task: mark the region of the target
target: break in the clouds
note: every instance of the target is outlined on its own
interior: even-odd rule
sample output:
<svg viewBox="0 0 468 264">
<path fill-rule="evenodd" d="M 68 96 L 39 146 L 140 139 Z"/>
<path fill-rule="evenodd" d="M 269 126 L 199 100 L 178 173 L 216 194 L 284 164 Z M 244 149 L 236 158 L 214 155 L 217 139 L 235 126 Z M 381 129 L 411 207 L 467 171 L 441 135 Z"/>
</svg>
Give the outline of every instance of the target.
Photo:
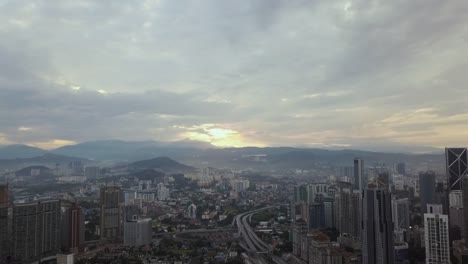
<svg viewBox="0 0 468 264">
<path fill-rule="evenodd" d="M 468 145 L 468 45 L 468 3 L 464 0 L 442 1 L 431 0 L 395 1 L 374 0 L 338 1 L 281 0 L 207 1 L 172 0 L 138 1 L 12 1 L 0 0 L 0 144 L 22 143 L 48 148 L 85 141 L 111 138 L 129 140 L 173 140 L 190 139 L 207 141 L 219 146 L 282 146 L 384 148 L 397 145 L 422 146 Z"/>
</svg>

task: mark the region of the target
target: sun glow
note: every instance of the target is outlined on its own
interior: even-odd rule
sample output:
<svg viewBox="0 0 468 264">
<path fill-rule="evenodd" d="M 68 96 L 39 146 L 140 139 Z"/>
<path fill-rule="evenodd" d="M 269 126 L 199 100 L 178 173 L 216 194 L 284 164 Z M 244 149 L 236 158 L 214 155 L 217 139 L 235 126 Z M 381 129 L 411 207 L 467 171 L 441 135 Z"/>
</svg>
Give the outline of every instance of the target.
<svg viewBox="0 0 468 264">
<path fill-rule="evenodd" d="M 222 147 L 233 147 L 256 146 L 264 146 L 263 144 L 256 142 L 252 142 L 247 139 L 246 136 L 239 132 L 231 129 L 224 128 L 217 126 L 208 124 L 206 125 L 198 126 L 187 129 L 192 131 L 181 133 L 181 137 L 186 138 L 193 140 L 208 142 L 215 146 Z"/>
</svg>

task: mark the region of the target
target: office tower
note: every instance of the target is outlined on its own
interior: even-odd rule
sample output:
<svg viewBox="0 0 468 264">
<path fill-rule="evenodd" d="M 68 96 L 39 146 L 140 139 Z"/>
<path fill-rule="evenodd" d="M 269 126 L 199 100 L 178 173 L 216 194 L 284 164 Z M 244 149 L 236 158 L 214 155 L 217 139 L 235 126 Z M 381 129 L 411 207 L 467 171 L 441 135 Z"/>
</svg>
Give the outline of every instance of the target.
<svg viewBox="0 0 468 264">
<path fill-rule="evenodd" d="M 325 218 L 325 207 L 323 202 L 321 203 L 316 203 L 309 206 L 309 217 L 308 221 L 310 230 L 311 229 L 319 229 L 324 228 L 326 227 Z"/>
<path fill-rule="evenodd" d="M 159 183 L 157 186 L 157 193 L 158 199 L 159 201 L 163 201 L 168 199 L 170 195 L 170 191 L 169 190 L 163 183 Z"/>
<path fill-rule="evenodd" d="M 308 194 L 307 185 L 300 185 L 294 187 L 294 201 L 297 202 L 307 202 L 308 200 Z"/>
<path fill-rule="evenodd" d="M 449 200 L 448 193 L 449 193 L 444 186 L 444 183 L 442 182 L 437 182 L 436 184 L 434 201 L 433 202 L 437 204 L 441 204 L 443 208 L 443 214 L 449 214 Z"/>
<path fill-rule="evenodd" d="M 9 216 L 8 189 L 8 184 L 0 184 L 0 263 L 6 262 L 6 260 L 9 254 L 9 247 L 10 227 L 11 225 Z"/>
<path fill-rule="evenodd" d="M 397 174 L 404 175 L 406 174 L 406 164 L 402 162 L 395 164 L 395 171 Z"/>
<path fill-rule="evenodd" d="M 354 182 L 354 167 L 350 166 L 347 166 L 343 167 L 339 167 L 337 171 L 337 175 L 340 179 L 340 181 L 350 182 Z"/>
<path fill-rule="evenodd" d="M 334 202 L 335 204 L 334 198 L 330 197 L 328 197 L 323 200 L 324 209 L 325 227 L 328 228 L 332 228 L 334 227 L 335 219 L 335 215 Z"/>
<path fill-rule="evenodd" d="M 410 225 L 410 219 L 409 202 L 408 198 L 398 199 L 392 197 L 392 216 L 395 230 L 399 229 L 402 230 L 408 230 Z"/>
<path fill-rule="evenodd" d="M 346 233 L 347 234 L 351 234 L 353 229 L 353 214 L 354 208 L 352 208 L 353 187 L 352 183 L 338 182 L 336 186 L 338 191 L 335 194 L 335 214 L 336 216 L 335 221 L 335 225 L 340 234 Z"/>
<path fill-rule="evenodd" d="M 12 222 L 11 249 L 13 260 L 20 263 L 30 263 L 39 260 L 44 257 L 54 255 L 60 250 L 60 202 L 54 200 L 23 204 L 16 204 L 13 208 Z"/>
<path fill-rule="evenodd" d="M 465 241 L 468 241 L 468 180 L 466 177 L 464 180 L 464 184 L 463 188 L 464 188 L 463 194 L 463 198 L 464 210 L 463 208 L 464 214 L 464 221 L 465 233 L 464 235 Z M 465 243 L 468 245 L 468 242 Z"/>
<path fill-rule="evenodd" d="M 459 190 L 454 190 L 449 193 L 449 217 L 451 230 L 454 226 L 455 227 L 457 228 L 455 229 L 459 234 L 458 238 L 465 235 L 464 215 L 463 196 L 463 191 Z M 450 237 L 452 238 L 453 240 L 456 235 L 454 235 Z"/>
<path fill-rule="evenodd" d="M 292 223 L 294 223 L 296 220 L 296 203 L 293 201 L 292 200 L 289 204 L 289 214 L 291 222 Z"/>
<path fill-rule="evenodd" d="M 366 189 L 367 182 L 368 181 L 364 179 L 364 161 L 361 159 L 355 158 L 354 161 L 354 189 L 357 190 L 361 191 L 364 189 Z"/>
<path fill-rule="evenodd" d="M 382 188 L 390 189 L 390 174 L 386 171 L 384 172 L 382 172 L 378 173 L 376 181 L 377 187 L 378 185 L 381 189 Z"/>
<path fill-rule="evenodd" d="M 9 201 L 8 196 L 8 183 L 6 184 L 0 184 L 0 206 L 7 206 Z"/>
<path fill-rule="evenodd" d="M 431 264 L 450 263 L 449 233 L 449 224 L 447 215 L 440 214 L 435 211 L 441 211 L 441 205 L 439 208 L 428 206 L 428 213 L 424 213 L 424 230 L 426 258 L 426 263 Z"/>
<path fill-rule="evenodd" d="M 326 195 L 328 194 L 329 184 L 323 183 L 314 183 L 306 186 L 307 196 L 306 203 L 307 201 L 310 205 L 319 201 L 316 200 L 318 195 Z"/>
<path fill-rule="evenodd" d="M 0 263 L 6 263 L 7 258 L 9 255 L 9 246 L 10 240 L 9 242 L 10 234 L 10 228 L 11 226 L 9 214 L 9 207 L 5 205 L 0 205 Z"/>
<path fill-rule="evenodd" d="M 363 191 L 362 204 L 362 237 L 361 241 L 362 255 L 362 264 L 389 264 L 394 263 L 394 252 L 393 229 L 391 206 L 391 195 L 387 190 L 381 189 L 368 189 Z"/>
<path fill-rule="evenodd" d="M 360 191 L 354 189 L 352 199 L 352 204 L 351 208 L 352 212 L 352 232 L 351 234 L 358 243 L 361 239 L 361 233 L 362 205 L 362 196 Z"/>
<path fill-rule="evenodd" d="M 73 203 L 70 208 L 67 208 L 64 215 L 62 223 L 62 245 L 64 249 L 72 253 L 76 253 L 81 251 L 84 243 L 85 229 L 85 216 L 83 211 L 81 207 L 77 203 Z"/>
<path fill-rule="evenodd" d="M 447 174 L 448 190 L 462 190 L 463 177 L 466 175 L 468 171 L 467 148 L 445 148 L 446 160 L 446 166 Z"/>
<path fill-rule="evenodd" d="M 113 187 L 102 187 L 100 191 L 100 231 L 101 239 L 113 239 L 121 237 L 122 227 L 121 221 L 122 219 L 121 205 L 122 191 L 120 187 L 111 186 Z"/>
<path fill-rule="evenodd" d="M 303 237 L 307 236 L 308 231 L 308 227 L 306 222 L 304 220 L 300 219 L 294 223 L 291 230 L 292 244 L 293 249 L 292 251 L 293 255 L 298 256 L 298 257 L 304 254 L 302 252 L 303 246 Z"/>
<path fill-rule="evenodd" d="M 435 195 L 435 174 L 436 173 L 428 171 L 430 172 L 421 172 L 419 175 L 420 196 L 421 202 L 421 212 L 423 213 L 427 212 L 426 210 L 427 204 L 429 204 L 434 203 Z"/>
<path fill-rule="evenodd" d="M 135 216 L 132 217 L 134 218 L 130 220 L 126 219 L 124 223 L 124 246 L 132 246 L 137 247 L 150 244 L 152 240 L 152 220 L 149 218 L 143 219 L 139 219 Z"/>
</svg>

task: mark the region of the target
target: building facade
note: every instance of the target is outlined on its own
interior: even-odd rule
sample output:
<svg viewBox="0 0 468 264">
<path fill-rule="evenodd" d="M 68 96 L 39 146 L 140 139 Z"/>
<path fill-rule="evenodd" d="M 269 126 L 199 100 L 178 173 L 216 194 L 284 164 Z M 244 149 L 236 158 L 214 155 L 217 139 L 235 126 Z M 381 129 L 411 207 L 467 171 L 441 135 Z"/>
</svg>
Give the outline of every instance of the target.
<svg viewBox="0 0 468 264">
<path fill-rule="evenodd" d="M 435 213 L 425 213 L 424 216 L 424 230 L 426 258 L 426 264 L 449 264 L 450 262 L 449 233 L 449 225 L 448 216 L 446 215 Z"/>
<path fill-rule="evenodd" d="M 390 264 L 394 263 L 394 253 L 393 226 L 391 204 L 391 195 L 387 190 L 379 189 L 368 189 L 363 191 L 362 204 L 362 237 L 361 241 L 362 255 L 362 264 Z"/>
<path fill-rule="evenodd" d="M 122 196 L 122 191 L 120 187 L 113 187 L 105 187 L 101 188 L 100 193 L 100 231 L 101 239 L 116 239 L 121 237 L 122 233 Z"/>
<path fill-rule="evenodd" d="M 401 199 L 392 199 L 392 216 L 394 224 L 394 229 L 407 230 L 409 229 L 410 223 L 410 219 L 409 202 L 408 198 L 403 198 Z"/>
<path fill-rule="evenodd" d="M 355 158 L 354 161 L 354 189 L 357 190 L 361 191 L 366 188 L 364 186 L 366 183 L 364 179 L 364 161 L 361 159 Z"/>
<path fill-rule="evenodd" d="M 73 203 L 70 208 L 67 208 L 63 217 L 62 226 L 62 245 L 64 249 L 72 253 L 76 253 L 82 250 L 84 245 L 85 237 L 85 216 L 83 211 L 81 207 L 77 203 Z"/>
<path fill-rule="evenodd" d="M 435 173 L 433 172 L 423 172 L 419 174 L 419 185 L 420 191 L 421 207 L 421 211 L 422 213 L 426 213 L 427 204 L 430 204 L 435 202 L 435 185 L 436 187 L 435 178 Z"/>
<path fill-rule="evenodd" d="M 11 250 L 12 258 L 15 262 L 22 263 L 28 263 L 36 261 L 48 256 L 54 255 L 60 250 L 60 213 L 60 201 L 50 200 L 24 204 L 17 204 L 13 207 L 11 243 Z"/>
<path fill-rule="evenodd" d="M 468 174 L 468 169 L 467 148 L 446 148 L 445 151 L 447 176 L 448 190 L 462 190 L 463 178 Z"/>
</svg>

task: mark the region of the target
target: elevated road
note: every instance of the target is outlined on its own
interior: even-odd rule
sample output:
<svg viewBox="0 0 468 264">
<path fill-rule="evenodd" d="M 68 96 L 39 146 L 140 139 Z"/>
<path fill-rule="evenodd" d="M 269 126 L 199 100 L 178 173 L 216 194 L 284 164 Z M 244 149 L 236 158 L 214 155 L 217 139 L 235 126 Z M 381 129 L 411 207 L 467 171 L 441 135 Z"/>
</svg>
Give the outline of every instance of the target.
<svg viewBox="0 0 468 264">
<path fill-rule="evenodd" d="M 253 215 L 263 210 L 274 208 L 274 206 L 271 206 L 237 215 L 232 222 L 237 225 L 238 233 L 239 237 L 244 241 L 239 244 L 248 252 L 253 262 L 257 264 L 264 264 L 268 263 L 264 257 L 270 256 L 272 261 L 278 264 L 285 264 L 285 262 L 280 258 L 272 254 L 272 247 L 260 239 L 252 228 L 249 223 Z"/>
</svg>

